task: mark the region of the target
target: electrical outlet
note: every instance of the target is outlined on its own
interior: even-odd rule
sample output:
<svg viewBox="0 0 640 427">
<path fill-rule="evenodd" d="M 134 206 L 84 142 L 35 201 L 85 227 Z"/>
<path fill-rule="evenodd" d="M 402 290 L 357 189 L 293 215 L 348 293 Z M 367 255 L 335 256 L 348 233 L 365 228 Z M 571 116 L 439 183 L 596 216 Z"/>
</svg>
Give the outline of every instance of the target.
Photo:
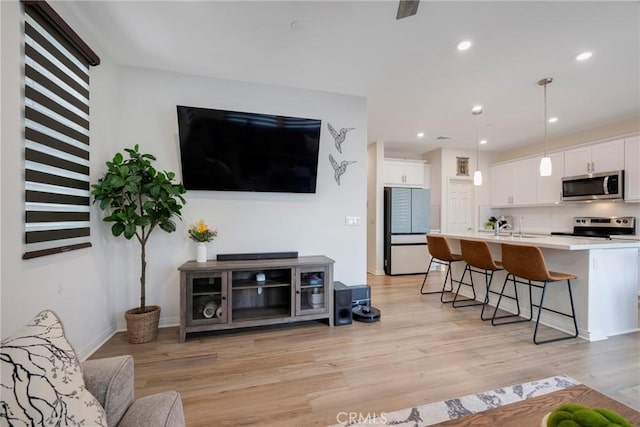
<svg viewBox="0 0 640 427">
<path fill-rule="evenodd" d="M 361 218 L 357 216 L 346 216 L 345 219 L 345 225 L 350 226 L 359 226 L 361 223 Z"/>
</svg>

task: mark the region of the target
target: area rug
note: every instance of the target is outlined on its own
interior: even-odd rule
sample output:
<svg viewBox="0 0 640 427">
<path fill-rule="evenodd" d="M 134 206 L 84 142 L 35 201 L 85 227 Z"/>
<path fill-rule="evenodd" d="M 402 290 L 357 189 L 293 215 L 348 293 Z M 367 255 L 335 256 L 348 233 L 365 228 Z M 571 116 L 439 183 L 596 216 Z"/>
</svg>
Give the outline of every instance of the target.
<svg viewBox="0 0 640 427">
<path fill-rule="evenodd" d="M 479 393 L 405 409 L 397 411 L 378 414 L 376 418 L 370 418 L 365 414 L 348 414 L 340 420 L 334 427 L 343 426 L 347 427 L 368 426 L 390 426 L 423 427 L 458 418 L 493 408 L 502 406 L 549 393 L 580 384 L 579 382 L 565 375 L 561 375 L 496 389 Z"/>
</svg>

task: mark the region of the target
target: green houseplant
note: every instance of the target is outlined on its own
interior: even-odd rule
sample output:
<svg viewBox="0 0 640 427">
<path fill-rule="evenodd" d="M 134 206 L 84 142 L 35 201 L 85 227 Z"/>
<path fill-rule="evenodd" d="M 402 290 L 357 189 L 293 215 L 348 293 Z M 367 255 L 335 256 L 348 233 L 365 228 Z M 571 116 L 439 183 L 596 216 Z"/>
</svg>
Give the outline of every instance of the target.
<svg viewBox="0 0 640 427">
<path fill-rule="evenodd" d="M 173 172 L 159 172 L 151 165 L 156 159 L 154 155 L 141 153 L 136 145 L 131 149 L 124 149 L 129 156 L 127 160 L 120 152 L 116 153 L 111 161 L 106 162 L 107 170 L 97 184 L 93 184 L 91 194 L 94 198 L 94 203 L 98 202 L 101 210 L 106 211 L 103 221 L 112 223 L 111 232 L 116 238 L 121 236 L 128 240 L 134 239 L 140 244 L 140 306 L 125 312 L 130 343 L 139 343 L 151 341 L 157 336 L 160 306 L 146 306 L 146 246 L 152 232 L 158 228 L 169 233 L 176 231 L 175 218 L 181 218 L 181 209 L 186 202 L 182 195 L 186 191 L 182 183 L 174 183 L 175 176 Z"/>
</svg>

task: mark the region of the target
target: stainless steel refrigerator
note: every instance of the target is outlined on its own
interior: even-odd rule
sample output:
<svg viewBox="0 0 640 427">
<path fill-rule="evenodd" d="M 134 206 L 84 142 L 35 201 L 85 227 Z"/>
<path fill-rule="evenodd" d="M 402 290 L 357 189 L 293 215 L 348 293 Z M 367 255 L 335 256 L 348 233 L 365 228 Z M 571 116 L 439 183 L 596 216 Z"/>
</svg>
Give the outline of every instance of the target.
<svg viewBox="0 0 640 427">
<path fill-rule="evenodd" d="M 425 273 L 428 264 L 429 254 L 427 248 L 425 235 L 429 232 L 430 220 L 430 189 L 395 187 L 385 187 L 384 192 L 384 263 L 385 273 L 389 275 Z"/>
</svg>

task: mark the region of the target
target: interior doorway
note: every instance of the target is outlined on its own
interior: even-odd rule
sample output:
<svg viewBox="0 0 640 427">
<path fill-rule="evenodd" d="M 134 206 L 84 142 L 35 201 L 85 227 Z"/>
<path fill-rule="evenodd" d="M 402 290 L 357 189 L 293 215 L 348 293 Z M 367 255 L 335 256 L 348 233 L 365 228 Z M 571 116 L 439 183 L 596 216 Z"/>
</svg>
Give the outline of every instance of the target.
<svg viewBox="0 0 640 427">
<path fill-rule="evenodd" d="M 452 178 L 448 178 L 447 189 L 446 233 L 460 233 L 472 231 L 476 228 L 474 227 L 475 211 L 475 194 L 473 182 L 469 179 Z"/>
</svg>

